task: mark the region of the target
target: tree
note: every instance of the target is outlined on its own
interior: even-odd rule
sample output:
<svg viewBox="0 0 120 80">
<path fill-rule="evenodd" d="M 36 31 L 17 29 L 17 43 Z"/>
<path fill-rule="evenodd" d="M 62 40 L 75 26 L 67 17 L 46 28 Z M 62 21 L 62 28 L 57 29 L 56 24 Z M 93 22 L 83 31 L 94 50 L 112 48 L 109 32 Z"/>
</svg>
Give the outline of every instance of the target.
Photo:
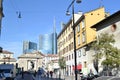
<svg viewBox="0 0 120 80">
<path fill-rule="evenodd" d="M 64 57 L 63 57 L 59 59 L 59 65 L 61 69 L 64 69 L 66 67 L 66 63 Z"/>
<path fill-rule="evenodd" d="M 59 60 L 59 64 L 60 68 L 59 73 L 59 78 L 63 77 L 65 76 L 61 76 L 61 71 L 63 71 L 64 70 L 66 66 L 66 62 L 64 58 L 65 57 L 61 57 Z"/>
<path fill-rule="evenodd" d="M 114 35 L 111 34 L 111 35 L 107 33 L 103 33 L 101 34 L 99 35 L 101 36 L 98 36 L 96 41 L 91 44 L 92 50 L 93 48 L 96 52 L 96 54 L 94 56 L 95 61 L 97 58 L 98 61 L 102 58 L 104 57 L 105 58 L 102 62 L 102 65 L 106 66 L 108 70 L 108 67 L 112 68 L 117 67 L 119 67 L 120 63 L 120 50 L 113 46 L 115 42 Z"/>
</svg>

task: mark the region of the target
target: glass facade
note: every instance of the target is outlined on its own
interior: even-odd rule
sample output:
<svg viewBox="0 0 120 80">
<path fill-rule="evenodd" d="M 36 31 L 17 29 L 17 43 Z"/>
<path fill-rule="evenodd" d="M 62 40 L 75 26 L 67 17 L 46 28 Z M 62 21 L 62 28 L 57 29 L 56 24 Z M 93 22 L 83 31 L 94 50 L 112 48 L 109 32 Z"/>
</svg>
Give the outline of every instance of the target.
<svg viewBox="0 0 120 80">
<path fill-rule="evenodd" d="M 32 42 L 28 41 L 23 41 L 23 53 L 27 53 L 31 52 L 35 50 L 37 50 L 37 43 Z"/>
<path fill-rule="evenodd" d="M 44 53 L 47 54 L 56 54 L 57 52 L 57 33 L 51 33 L 53 34 L 48 34 L 40 35 L 39 38 L 39 49 L 44 55 Z"/>
</svg>

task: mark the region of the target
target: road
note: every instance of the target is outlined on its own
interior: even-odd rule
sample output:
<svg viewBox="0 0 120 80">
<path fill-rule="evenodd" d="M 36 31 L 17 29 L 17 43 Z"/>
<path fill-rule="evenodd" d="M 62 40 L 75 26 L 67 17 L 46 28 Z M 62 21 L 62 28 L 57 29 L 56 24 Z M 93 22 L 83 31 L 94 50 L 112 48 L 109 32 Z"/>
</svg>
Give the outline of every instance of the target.
<svg viewBox="0 0 120 80">
<path fill-rule="evenodd" d="M 23 77 L 22 79 L 22 75 L 15 76 L 17 77 L 13 80 L 63 80 L 65 79 L 54 78 L 56 77 L 53 78 L 41 77 L 37 75 L 36 76 L 35 78 L 32 74 L 25 73 L 23 76 Z"/>
</svg>

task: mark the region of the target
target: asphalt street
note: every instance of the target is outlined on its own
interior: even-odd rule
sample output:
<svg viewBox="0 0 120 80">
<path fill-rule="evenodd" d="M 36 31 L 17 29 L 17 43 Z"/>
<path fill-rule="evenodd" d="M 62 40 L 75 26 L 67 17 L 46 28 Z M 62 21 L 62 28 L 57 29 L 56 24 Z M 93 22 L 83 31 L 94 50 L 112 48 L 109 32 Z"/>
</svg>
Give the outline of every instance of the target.
<svg viewBox="0 0 120 80">
<path fill-rule="evenodd" d="M 27 74 L 27 73 L 23 75 L 23 78 L 22 75 L 20 75 L 16 76 L 14 80 L 65 80 L 63 79 L 55 78 L 55 76 L 52 78 L 48 77 L 50 78 L 46 77 L 42 77 L 38 75 L 36 75 L 36 77 L 31 74 Z"/>
</svg>

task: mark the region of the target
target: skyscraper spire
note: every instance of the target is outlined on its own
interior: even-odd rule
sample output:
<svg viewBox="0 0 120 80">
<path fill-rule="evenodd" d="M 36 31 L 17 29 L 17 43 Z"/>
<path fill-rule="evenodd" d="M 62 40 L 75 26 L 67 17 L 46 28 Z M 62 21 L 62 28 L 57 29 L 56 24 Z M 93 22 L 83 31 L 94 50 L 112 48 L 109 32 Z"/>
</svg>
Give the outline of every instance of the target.
<svg viewBox="0 0 120 80">
<path fill-rule="evenodd" d="M 53 41 L 52 46 L 52 50 L 53 54 L 56 54 L 57 52 L 56 48 L 57 50 L 57 39 L 56 26 L 56 21 L 54 16 L 54 20 L 53 31 L 53 39 L 52 43 Z"/>
<path fill-rule="evenodd" d="M 55 34 L 56 31 L 56 21 L 54 16 L 54 23 L 53 30 Z"/>
<path fill-rule="evenodd" d="M 100 4 L 99 7 L 103 7 L 103 3 L 102 5 L 103 1 L 104 0 L 100 0 Z"/>
</svg>

